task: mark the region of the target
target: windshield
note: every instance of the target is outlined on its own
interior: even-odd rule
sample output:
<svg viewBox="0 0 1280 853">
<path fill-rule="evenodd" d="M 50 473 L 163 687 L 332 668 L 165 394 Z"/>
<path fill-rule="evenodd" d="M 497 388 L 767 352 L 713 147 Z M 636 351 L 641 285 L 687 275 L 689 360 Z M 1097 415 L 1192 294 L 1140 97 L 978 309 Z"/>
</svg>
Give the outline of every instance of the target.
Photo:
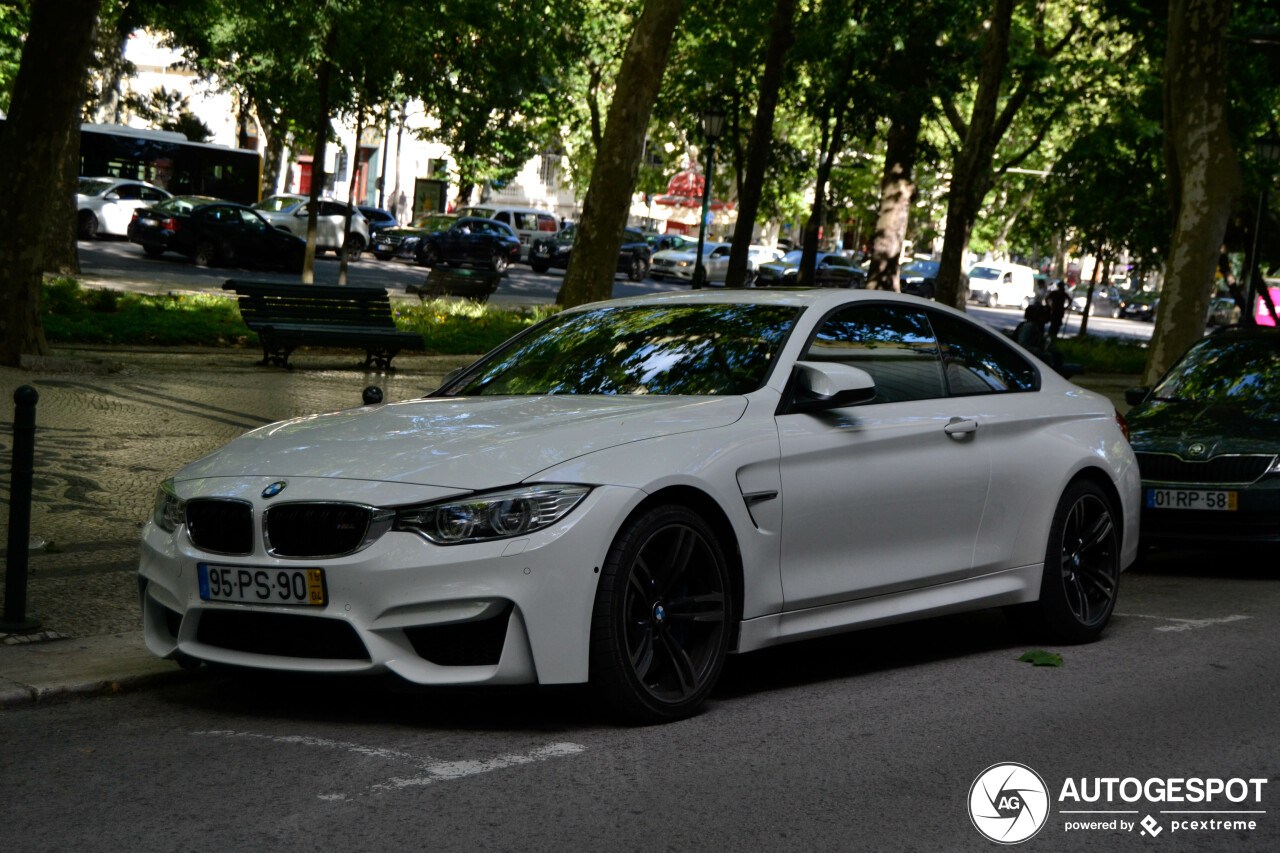
<svg viewBox="0 0 1280 853">
<path fill-rule="evenodd" d="M 940 265 L 940 262 L 934 261 L 916 261 L 906 265 L 901 269 L 901 274 L 908 275 L 935 276 Z"/>
<path fill-rule="evenodd" d="M 968 275 L 972 279 L 992 280 L 1000 278 L 1002 270 L 992 267 L 976 266 L 970 270 Z"/>
<path fill-rule="evenodd" d="M 278 212 L 296 205 L 305 200 L 296 197 L 282 196 L 272 196 L 251 206 L 255 209 L 271 212 Z"/>
<path fill-rule="evenodd" d="M 802 250 L 796 250 L 786 253 L 780 260 L 781 262 L 789 264 L 800 265 L 803 254 Z"/>
<path fill-rule="evenodd" d="M 447 215 L 431 214 L 421 216 L 413 222 L 413 228 L 426 230 L 435 232 L 448 230 L 454 223 L 455 217 Z"/>
<path fill-rule="evenodd" d="M 113 185 L 114 181 L 95 179 L 85 179 L 83 178 L 78 180 L 77 189 L 77 193 L 81 195 L 90 196 L 96 196 L 102 194 L 109 187 Z"/>
<path fill-rule="evenodd" d="M 1264 337 L 1244 337 L 1233 339 L 1207 339 L 1194 347 L 1177 363 L 1154 390 L 1153 397 L 1165 400 L 1179 400 L 1209 403 L 1238 402 L 1280 402 L 1280 336 L 1268 335 Z"/>
<path fill-rule="evenodd" d="M 558 315 L 508 345 L 444 392 L 449 396 L 480 395 L 602 394 L 707 395 L 743 394 L 761 387 L 772 361 L 798 315 L 798 307 L 761 304 L 619 305 Z"/>
<path fill-rule="evenodd" d="M 152 206 L 154 210 L 166 213 L 178 213 L 183 214 L 190 213 L 196 206 L 205 204 L 215 200 L 209 198 L 194 196 L 179 196 L 166 199 Z"/>
</svg>

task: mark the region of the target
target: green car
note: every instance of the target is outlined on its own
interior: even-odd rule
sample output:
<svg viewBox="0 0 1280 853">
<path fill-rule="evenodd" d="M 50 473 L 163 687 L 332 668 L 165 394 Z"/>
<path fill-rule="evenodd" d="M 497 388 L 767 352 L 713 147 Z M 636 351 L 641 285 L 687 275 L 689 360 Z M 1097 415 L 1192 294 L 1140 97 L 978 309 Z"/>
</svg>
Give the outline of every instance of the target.
<svg viewBox="0 0 1280 853">
<path fill-rule="evenodd" d="M 1142 473 L 1143 503 L 1140 526 L 1143 543 L 1215 544 L 1222 542 L 1280 542 L 1280 329 L 1255 328 L 1227 330 L 1207 337 L 1193 345 L 1153 388 L 1131 388 L 1125 398 L 1134 407 L 1127 415 L 1130 437 Z"/>
</svg>

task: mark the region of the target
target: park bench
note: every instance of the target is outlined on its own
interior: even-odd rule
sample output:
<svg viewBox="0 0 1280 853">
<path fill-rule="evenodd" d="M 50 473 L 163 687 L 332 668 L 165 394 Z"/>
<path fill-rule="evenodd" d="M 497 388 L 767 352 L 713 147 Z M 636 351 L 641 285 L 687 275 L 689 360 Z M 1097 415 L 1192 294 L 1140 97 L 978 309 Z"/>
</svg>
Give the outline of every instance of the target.
<svg viewBox="0 0 1280 853">
<path fill-rule="evenodd" d="M 409 285 L 405 290 L 408 295 L 417 295 L 422 301 L 448 296 L 457 296 L 481 303 L 486 302 L 499 286 L 504 274 L 489 270 L 462 268 L 449 268 L 442 265 L 433 268 L 422 286 Z"/>
<path fill-rule="evenodd" d="M 222 289 L 237 293 L 240 313 L 246 325 L 258 334 L 263 350 L 262 365 L 275 364 L 287 368 L 289 355 L 299 346 L 324 346 L 362 348 L 366 351 L 365 368 L 390 369 L 391 360 L 401 349 L 422 350 L 426 348 L 421 334 L 401 331 L 394 326 L 389 298 L 383 288 L 228 280 Z"/>
</svg>

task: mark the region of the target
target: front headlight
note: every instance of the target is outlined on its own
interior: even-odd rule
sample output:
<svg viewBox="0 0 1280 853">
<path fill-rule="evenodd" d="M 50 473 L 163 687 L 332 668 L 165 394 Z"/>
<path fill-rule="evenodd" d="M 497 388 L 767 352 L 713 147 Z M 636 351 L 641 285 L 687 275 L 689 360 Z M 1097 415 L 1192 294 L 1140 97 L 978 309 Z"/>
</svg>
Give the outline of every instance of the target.
<svg viewBox="0 0 1280 853">
<path fill-rule="evenodd" d="M 171 478 L 164 481 L 157 490 L 154 503 L 152 519 L 156 526 L 169 533 L 173 532 L 185 522 L 185 514 L 186 502 L 177 497 L 174 487 L 174 482 Z"/>
<path fill-rule="evenodd" d="M 478 494 L 435 504 L 399 509 L 392 529 L 399 531 L 416 533 L 436 544 L 449 545 L 512 537 L 527 534 L 549 526 L 567 515 L 591 490 L 590 486 L 560 484 L 540 484 L 495 492 Z"/>
<path fill-rule="evenodd" d="M 1280 456 L 1276 456 L 1270 466 L 1265 473 L 1267 475 L 1280 475 Z"/>
<path fill-rule="evenodd" d="M 683 260 L 678 262 L 678 266 L 683 268 L 686 267 L 690 266 L 690 262 L 688 261 L 683 261 Z"/>
</svg>

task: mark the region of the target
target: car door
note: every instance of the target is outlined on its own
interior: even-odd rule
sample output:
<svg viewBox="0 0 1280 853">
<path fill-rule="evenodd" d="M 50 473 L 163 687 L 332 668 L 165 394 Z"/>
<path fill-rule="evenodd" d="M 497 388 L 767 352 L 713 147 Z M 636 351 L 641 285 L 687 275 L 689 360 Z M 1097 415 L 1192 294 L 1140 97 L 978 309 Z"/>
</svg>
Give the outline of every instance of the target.
<svg viewBox="0 0 1280 853">
<path fill-rule="evenodd" d="M 724 282 L 726 278 L 731 246 L 725 245 L 716 247 L 708 255 L 704 263 L 707 281 Z"/>
<path fill-rule="evenodd" d="M 101 208 L 103 230 L 110 234 L 121 235 L 126 233 L 134 212 L 148 204 L 142 197 L 142 184 L 125 183 L 119 185 L 109 192 L 106 196 L 115 195 L 114 199 L 106 199 Z"/>
<path fill-rule="evenodd" d="M 970 400 L 949 398 L 937 341 L 921 309 L 885 303 L 862 303 L 842 308 L 823 321 L 804 352 L 803 360 L 840 362 L 864 369 L 875 378 L 877 395 L 872 402 L 824 412 L 779 414 L 776 419 L 780 441 L 783 508 L 782 569 L 786 609 L 800 609 L 965 578 L 972 570 L 974 548 L 987 497 L 991 465 L 987 443 L 977 431 L 982 409 Z"/>
<path fill-rule="evenodd" d="M 1039 385 L 1039 369 L 1013 348 L 1005 338 L 969 320 L 938 311 L 926 311 L 939 342 L 948 388 L 959 413 L 972 413 L 977 429 L 974 436 L 975 446 L 990 449 L 991 485 L 974 549 L 974 574 L 981 574 L 1009 567 L 1023 524 L 1023 513 L 1040 481 L 1034 474 L 1041 469 L 1047 441 L 1054 441 L 1056 432 L 1070 429 L 1045 408 L 1044 400 L 1035 392 Z"/>
</svg>

